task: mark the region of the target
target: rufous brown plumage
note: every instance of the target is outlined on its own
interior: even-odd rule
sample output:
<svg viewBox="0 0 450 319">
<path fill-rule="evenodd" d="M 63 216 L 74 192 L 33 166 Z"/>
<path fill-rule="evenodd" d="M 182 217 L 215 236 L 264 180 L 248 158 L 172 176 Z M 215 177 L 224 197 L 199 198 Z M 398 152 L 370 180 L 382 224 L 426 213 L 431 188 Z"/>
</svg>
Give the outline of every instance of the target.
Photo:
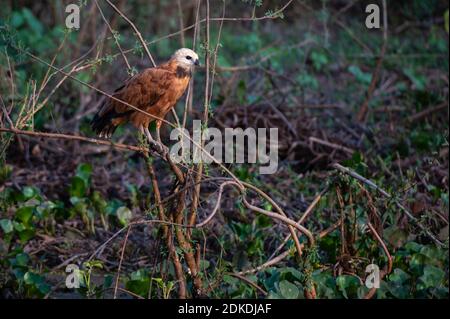
<svg viewBox="0 0 450 319">
<path fill-rule="evenodd" d="M 176 51 L 169 61 L 154 68 L 149 68 L 134 76 L 127 80 L 125 84 L 117 89 L 112 96 L 158 118 L 156 119 L 112 98 L 108 98 L 94 117 L 91 123 L 93 130 L 101 137 L 110 138 L 118 126 L 125 123 L 130 122 L 143 133 L 146 134 L 150 142 L 154 142 L 147 128 L 151 122 L 156 121 L 156 129 L 158 142 L 161 144 L 160 134 L 159 133 L 162 122 L 166 115 L 177 102 L 185 92 L 191 78 L 194 66 L 199 64 L 198 56 L 194 51 L 184 48 Z"/>
</svg>

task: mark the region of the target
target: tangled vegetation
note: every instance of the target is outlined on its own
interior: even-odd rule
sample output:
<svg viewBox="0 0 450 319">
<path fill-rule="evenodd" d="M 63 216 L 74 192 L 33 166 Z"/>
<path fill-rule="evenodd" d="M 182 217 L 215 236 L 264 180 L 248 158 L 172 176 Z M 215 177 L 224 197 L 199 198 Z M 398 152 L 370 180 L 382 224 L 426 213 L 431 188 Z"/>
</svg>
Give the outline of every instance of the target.
<svg viewBox="0 0 450 319">
<path fill-rule="evenodd" d="M 448 78 L 448 3 L 444 1 L 372 1 L 388 12 L 388 20 L 378 30 L 365 28 L 367 1 L 309 0 L 287 1 L 179 1 L 102 0 L 80 1 L 80 30 L 65 28 L 66 7 L 71 1 L 8 1 L 0 15 L 0 298 L 335 298 L 449 298 Z M 196 71 L 188 93 L 167 119 L 177 127 L 185 127 L 192 132 L 192 119 L 201 120 L 204 126 L 224 128 L 279 128 L 279 164 L 276 174 L 260 175 L 257 164 L 173 163 L 167 155 L 149 149 L 141 135 L 129 127 L 120 127 L 111 142 L 96 137 L 88 124 L 107 95 L 130 76 L 152 65 L 149 56 L 163 62 L 179 47 L 195 48 L 204 65 Z M 66 287 L 67 267 L 73 264 L 79 268 L 80 287 L 74 289 Z M 380 271 L 380 287 L 367 287 L 368 265 L 376 265 Z M 163 127 L 163 140 L 169 146 L 169 127 Z"/>
</svg>

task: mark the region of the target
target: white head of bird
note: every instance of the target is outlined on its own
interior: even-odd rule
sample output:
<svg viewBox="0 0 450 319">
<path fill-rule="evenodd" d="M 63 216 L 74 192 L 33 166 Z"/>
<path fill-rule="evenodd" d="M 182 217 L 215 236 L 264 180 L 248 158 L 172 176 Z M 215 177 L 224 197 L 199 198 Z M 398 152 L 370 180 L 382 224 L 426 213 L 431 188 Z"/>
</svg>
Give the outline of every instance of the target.
<svg viewBox="0 0 450 319">
<path fill-rule="evenodd" d="M 178 50 L 173 54 L 172 59 L 174 60 L 180 65 L 187 68 L 188 66 L 189 68 L 200 65 L 199 64 L 199 60 L 198 56 L 193 50 L 186 48 L 182 48 Z"/>
</svg>

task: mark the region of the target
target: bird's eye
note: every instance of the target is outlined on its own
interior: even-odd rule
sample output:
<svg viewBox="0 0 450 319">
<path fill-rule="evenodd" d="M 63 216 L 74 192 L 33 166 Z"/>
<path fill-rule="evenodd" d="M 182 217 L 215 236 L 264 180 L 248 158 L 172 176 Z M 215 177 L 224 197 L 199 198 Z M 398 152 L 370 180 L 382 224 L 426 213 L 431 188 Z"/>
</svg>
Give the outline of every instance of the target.
<svg viewBox="0 0 450 319">
<path fill-rule="evenodd" d="M 186 56 L 186 57 L 187 60 L 191 60 L 193 58 L 190 56 Z"/>
</svg>

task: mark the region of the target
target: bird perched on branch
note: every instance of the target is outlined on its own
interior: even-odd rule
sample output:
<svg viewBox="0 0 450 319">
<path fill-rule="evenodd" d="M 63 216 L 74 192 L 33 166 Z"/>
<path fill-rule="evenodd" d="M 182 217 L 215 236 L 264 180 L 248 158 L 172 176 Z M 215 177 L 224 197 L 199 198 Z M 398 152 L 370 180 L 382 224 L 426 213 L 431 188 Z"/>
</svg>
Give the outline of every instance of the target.
<svg viewBox="0 0 450 319">
<path fill-rule="evenodd" d="M 162 148 L 164 147 L 160 137 L 160 130 L 162 122 L 166 115 L 175 105 L 185 91 L 191 78 L 194 67 L 199 65 L 199 59 L 197 54 L 193 51 L 187 48 L 183 48 L 178 50 L 174 53 L 169 61 L 154 68 L 149 68 L 127 80 L 125 84 L 118 88 L 112 95 L 116 99 L 108 98 L 94 117 L 91 123 L 93 130 L 101 137 L 110 138 L 118 126 L 125 123 L 130 122 L 144 134 L 145 134 L 150 144 Z M 157 141 L 154 140 L 148 128 L 149 124 L 156 120 L 156 134 Z M 141 110 L 153 116 L 146 115 L 138 110 Z M 130 107 L 131 104 L 135 108 Z"/>
</svg>

